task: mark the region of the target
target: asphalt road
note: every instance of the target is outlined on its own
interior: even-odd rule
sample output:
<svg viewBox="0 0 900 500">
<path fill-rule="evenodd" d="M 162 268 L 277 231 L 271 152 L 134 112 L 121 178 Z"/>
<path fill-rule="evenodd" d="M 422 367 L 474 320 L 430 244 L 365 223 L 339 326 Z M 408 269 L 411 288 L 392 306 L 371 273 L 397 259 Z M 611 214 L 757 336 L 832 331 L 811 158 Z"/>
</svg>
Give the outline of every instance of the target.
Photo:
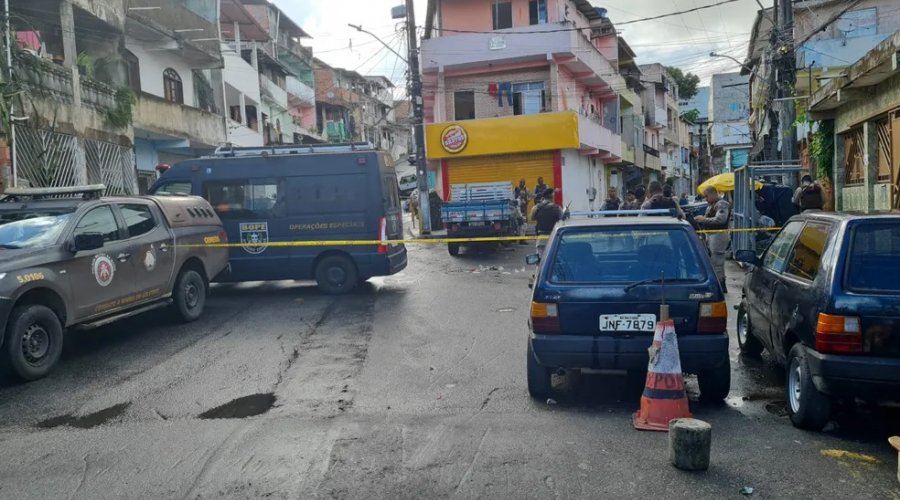
<svg viewBox="0 0 900 500">
<path fill-rule="evenodd" d="M 156 312 L 95 331 L 70 335 L 60 366 L 49 378 L 29 384 L 0 386 L 0 498 L 82 498 L 313 497 L 368 498 L 456 497 L 523 498 L 640 497 L 741 498 L 739 490 L 748 485 L 756 498 L 899 498 L 896 455 L 885 441 L 900 431 L 897 411 L 867 408 L 843 411 L 827 433 L 795 430 L 784 415 L 783 372 L 768 360 L 748 364 L 732 353 L 733 389 L 727 405 L 707 406 L 691 401 L 693 413 L 713 425 L 712 467 L 705 473 L 684 473 L 668 465 L 666 435 L 634 431 L 630 419 L 640 396 L 617 375 L 562 377 L 556 405 L 530 400 L 525 387 L 525 325 L 529 296 L 524 257 L 530 247 L 470 250 L 452 259 L 442 245 L 412 247 L 410 267 L 398 276 L 373 280 L 353 295 L 337 298 L 325 296 L 307 283 L 285 282 L 216 286 L 203 319 L 183 326 Z M 731 275 L 730 290 L 739 291 L 740 273 Z M 688 379 L 688 392 L 696 400 L 696 380 Z"/>
</svg>

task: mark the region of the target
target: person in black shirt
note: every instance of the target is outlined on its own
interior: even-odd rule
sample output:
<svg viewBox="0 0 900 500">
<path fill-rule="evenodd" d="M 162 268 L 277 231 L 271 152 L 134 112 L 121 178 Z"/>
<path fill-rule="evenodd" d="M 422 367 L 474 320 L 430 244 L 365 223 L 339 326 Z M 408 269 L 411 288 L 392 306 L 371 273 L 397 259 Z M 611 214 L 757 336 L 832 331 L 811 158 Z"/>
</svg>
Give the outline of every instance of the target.
<svg viewBox="0 0 900 500">
<path fill-rule="evenodd" d="M 552 188 L 547 188 L 544 192 L 541 200 L 531 211 L 531 219 L 536 222 L 536 234 L 539 236 L 546 236 L 550 234 L 558 221 L 562 219 L 563 213 L 562 208 L 553 201 L 555 190 Z M 536 245 L 536 249 L 538 254 L 542 255 L 547 244 L 546 240 L 538 239 Z"/>
</svg>

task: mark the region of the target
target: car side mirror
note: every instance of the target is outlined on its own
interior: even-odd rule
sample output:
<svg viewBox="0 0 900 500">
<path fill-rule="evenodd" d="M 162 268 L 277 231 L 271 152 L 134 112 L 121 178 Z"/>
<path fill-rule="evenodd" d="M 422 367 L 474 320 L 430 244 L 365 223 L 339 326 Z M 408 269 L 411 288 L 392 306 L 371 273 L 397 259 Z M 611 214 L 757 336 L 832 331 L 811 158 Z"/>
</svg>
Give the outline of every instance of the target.
<svg viewBox="0 0 900 500">
<path fill-rule="evenodd" d="M 72 247 L 74 252 L 83 251 L 87 251 L 102 248 L 104 245 L 104 239 L 102 233 L 83 233 L 75 235 Z"/>
<path fill-rule="evenodd" d="M 734 254 L 734 259 L 735 261 L 747 264 L 756 265 L 759 263 L 759 258 L 754 250 L 737 250 Z"/>
<path fill-rule="evenodd" d="M 536 265 L 541 262 L 540 261 L 541 258 L 539 254 L 533 254 L 525 256 L 525 260 L 526 264 L 531 265 Z"/>
</svg>

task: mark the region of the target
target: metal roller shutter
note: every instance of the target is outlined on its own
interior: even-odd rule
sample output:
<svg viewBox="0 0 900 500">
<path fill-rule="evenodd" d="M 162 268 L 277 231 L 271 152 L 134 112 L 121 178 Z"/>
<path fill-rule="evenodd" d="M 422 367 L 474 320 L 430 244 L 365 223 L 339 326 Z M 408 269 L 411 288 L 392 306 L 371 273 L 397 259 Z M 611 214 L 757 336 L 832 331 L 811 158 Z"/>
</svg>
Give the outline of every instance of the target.
<svg viewBox="0 0 900 500">
<path fill-rule="evenodd" d="M 553 186 L 554 176 L 554 161 L 553 152 L 540 152 L 536 153 L 529 153 L 449 159 L 447 163 L 449 184 L 468 184 L 475 183 L 508 181 L 515 186 L 520 179 L 524 178 L 529 189 L 533 190 L 537 182 L 538 177 L 543 177 L 545 182 L 548 186 Z M 449 191 L 449 185 L 444 188 Z"/>
</svg>

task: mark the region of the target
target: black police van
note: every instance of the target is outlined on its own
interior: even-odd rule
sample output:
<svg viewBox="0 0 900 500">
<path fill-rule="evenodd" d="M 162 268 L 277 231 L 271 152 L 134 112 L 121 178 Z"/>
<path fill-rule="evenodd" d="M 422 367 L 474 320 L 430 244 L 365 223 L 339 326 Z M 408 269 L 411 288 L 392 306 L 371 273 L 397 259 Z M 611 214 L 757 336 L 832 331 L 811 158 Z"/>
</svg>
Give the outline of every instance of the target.
<svg viewBox="0 0 900 500">
<path fill-rule="evenodd" d="M 314 279 L 325 293 L 346 293 L 370 277 L 395 274 L 407 266 L 406 247 L 401 244 L 340 245 L 338 241 L 403 240 L 401 205 L 396 175 L 388 159 L 369 144 L 325 144 L 321 145 L 294 145 L 256 148 L 219 148 L 212 156 L 179 162 L 166 171 L 150 189 L 154 195 L 198 195 L 208 200 L 223 222 L 230 242 L 241 246 L 230 248 L 231 273 L 221 280 L 234 282 L 294 279 Z M 324 242 L 315 246 L 291 246 L 278 243 L 299 241 Z"/>
</svg>

